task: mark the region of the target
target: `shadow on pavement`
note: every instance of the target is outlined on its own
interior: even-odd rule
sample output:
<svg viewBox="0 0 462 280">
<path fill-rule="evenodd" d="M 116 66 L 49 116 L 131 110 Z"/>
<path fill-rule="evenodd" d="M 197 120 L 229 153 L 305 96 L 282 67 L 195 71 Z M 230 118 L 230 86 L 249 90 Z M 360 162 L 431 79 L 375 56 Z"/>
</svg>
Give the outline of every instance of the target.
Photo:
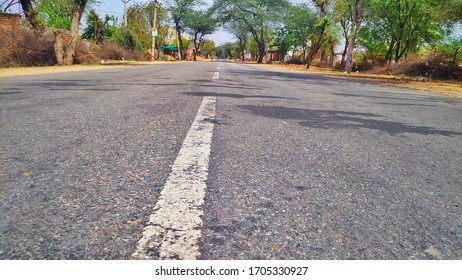
<svg viewBox="0 0 462 280">
<path fill-rule="evenodd" d="M 299 124 L 303 126 L 314 128 L 328 129 L 363 128 L 381 131 L 392 135 L 396 135 L 406 133 L 413 133 L 423 135 L 434 135 L 455 136 L 462 135 L 462 132 L 442 130 L 424 126 L 418 126 L 397 122 L 383 120 L 379 120 L 382 116 L 370 113 L 363 113 L 342 111 L 320 110 L 316 110 L 284 107 L 278 106 L 266 106 L 244 105 L 239 107 L 249 111 L 255 115 L 278 119 L 299 120 Z"/>
</svg>

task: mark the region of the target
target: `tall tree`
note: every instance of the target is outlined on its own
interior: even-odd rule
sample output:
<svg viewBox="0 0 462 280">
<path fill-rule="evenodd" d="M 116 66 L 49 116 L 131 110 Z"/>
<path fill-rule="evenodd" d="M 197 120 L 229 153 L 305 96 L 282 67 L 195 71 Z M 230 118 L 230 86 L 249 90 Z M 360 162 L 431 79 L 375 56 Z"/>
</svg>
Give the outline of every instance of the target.
<svg viewBox="0 0 462 280">
<path fill-rule="evenodd" d="M 55 54 L 57 61 L 58 65 L 71 65 L 74 63 L 75 55 L 75 51 L 76 43 L 79 37 L 79 30 L 81 18 L 86 7 L 88 0 L 74 0 L 72 10 L 72 14 L 70 30 L 70 40 L 66 44 L 64 42 L 65 40 L 60 32 L 56 33 L 55 46 Z M 64 45 L 67 45 L 65 49 Z"/>
<path fill-rule="evenodd" d="M 97 44 L 101 43 L 112 36 L 113 32 L 115 31 L 115 27 L 110 25 L 111 20 L 113 23 L 115 20 L 113 16 L 106 15 L 104 19 L 101 19 L 94 9 L 91 9 L 87 15 L 86 20 L 87 24 L 82 35 L 82 38 L 87 39 L 91 39 Z"/>
<path fill-rule="evenodd" d="M 312 2 L 318 11 L 319 17 L 316 23 L 314 32 L 309 35 L 311 43 L 310 49 L 307 56 L 306 61 L 306 68 L 308 69 L 313 61 L 316 55 L 326 40 L 328 28 L 332 21 L 331 17 L 332 15 L 330 10 L 331 0 L 312 0 Z"/>
<path fill-rule="evenodd" d="M 250 33 L 247 26 L 242 22 L 233 20 L 225 24 L 225 29 L 229 32 L 237 39 L 237 43 L 239 46 L 241 53 L 241 59 L 244 60 L 245 58 L 245 52 L 247 44 L 250 38 Z"/>
<path fill-rule="evenodd" d="M 202 1 L 198 0 L 167 0 L 167 9 L 175 26 L 177 32 L 178 38 L 181 38 L 183 33 L 185 30 L 185 20 L 187 15 L 189 11 L 193 9 L 195 5 L 202 4 Z M 182 40 L 179 40 L 179 44 L 178 49 L 180 58 L 182 57 L 183 45 Z"/>
<path fill-rule="evenodd" d="M 210 55 L 216 55 L 216 50 L 215 43 L 213 41 L 206 39 L 204 39 L 201 45 L 201 49 L 204 53 L 205 52 Z"/>
<path fill-rule="evenodd" d="M 214 3 L 219 7 L 220 12 L 226 15 L 225 18 L 243 22 L 247 27 L 258 47 L 258 63 L 262 63 L 265 52 L 265 43 L 267 43 L 268 34 L 270 29 L 281 22 L 282 15 L 289 3 L 285 0 L 218 0 Z"/>
<path fill-rule="evenodd" d="M 303 54 L 303 63 L 305 63 L 307 46 L 307 41 L 309 34 L 315 33 L 317 29 L 317 24 L 318 16 L 308 4 L 304 3 L 294 6 L 290 6 L 284 18 L 284 27 L 293 37 L 294 41 L 293 48 L 293 54 L 299 46 L 301 47 Z"/>
<path fill-rule="evenodd" d="M 197 52 L 200 48 L 200 46 L 205 38 L 205 36 L 211 34 L 218 28 L 218 24 L 217 20 L 213 17 L 213 9 L 209 9 L 204 11 L 190 10 L 186 13 L 185 20 L 185 28 L 190 32 L 193 37 L 193 41 L 195 49 L 194 54 L 193 60 L 196 62 Z"/>
<path fill-rule="evenodd" d="M 433 42 L 440 41 L 449 33 L 451 25 L 454 21 L 454 18 L 449 17 L 447 12 L 444 11 L 446 2 L 442 0 L 371 0 L 371 15 L 369 18 L 367 27 L 368 31 L 363 33 L 370 34 L 370 38 L 378 37 L 376 39 L 387 44 L 387 50 L 384 58 L 390 63 L 393 61 L 396 63 L 409 54 L 417 51 L 425 44 L 429 44 Z M 373 34 L 381 34 L 378 36 Z"/>
<path fill-rule="evenodd" d="M 347 14 L 349 18 L 351 25 L 350 33 L 348 37 L 348 46 L 346 59 L 345 66 L 345 71 L 350 73 L 352 69 L 352 55 L 354 46 L 361 26 L 365 19 L 369 5 L 369 0 L 340 0 L 346 2 L 347 10 Z"/>
<path fill-rule="evenodd" d="M 79 30 L 81 18 L 89 0 L 73 0 L 72 7 L 70 15 L 71 19 L 69 38 L 66 38 L 65 32 L 59 30 L 55 32 L 55 56 L 58 64 L 63 65 L 69 65 L 74 63 L 76 42 L 79 36 Z M 21 0 L 21 6 L 28 20 L 35 29 L 41 26 L 39 17 L 33 7 L 31 0 Z M 56 2 L 57 6 L 61 1 L 50 1 L 51 6 Z M 90 2 L 94 2 L 97 0 L 90 0 Z"/>
</svg>

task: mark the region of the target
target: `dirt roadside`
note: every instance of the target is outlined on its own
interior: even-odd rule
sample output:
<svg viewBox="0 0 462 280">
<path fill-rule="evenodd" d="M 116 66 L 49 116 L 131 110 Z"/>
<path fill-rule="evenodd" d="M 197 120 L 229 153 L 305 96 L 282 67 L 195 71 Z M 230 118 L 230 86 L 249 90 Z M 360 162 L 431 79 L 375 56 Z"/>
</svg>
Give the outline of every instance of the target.
<svg viewBox="0 0 462 280">
<path fill-rule="evenodd" d="M 355 73 L 345 74 L 341 72 L 316 68 L 306 69 L 302 66 L 293 65 L 271 64 L 261 64 L 260 67 L 270 67 L 278 69 L 283 69 L 287 71 L 332 77 L 336 78 L 360 81 L 390 86 L 394 86 L 441 95 L 462 98 L 462 82 L 452 81 L 431 81 L 417 78 L 389 75 L 380 75 L 364 73 Z M 117 61 L 115 62 L 108 62 L 104 64 L 86 65 L 58 66 L 28 67 L 0 68 L 0 77 L 7 77 L 42 74 L 48 74 L 70 72 L 88 71 L 115 68 L 126 67 L 140 65 L 165 63 L 167 62 L 153 62 Z"/>
<path fill-rule="evenodd" d="M 262 67 L 270 67 L 278 69 L 283 69 L 294 72 L 325 76 L 330 77 L 350 80 L 354 80 L 389 86 L 393 86 L 415 90 L 434 94 L 460 98 L 462 98 L 462 82 L 454 81 L 433 81 L 420 78 L 392 75 L 383 75 L 364 73 L 354 73 L 346 74 L 342 72 L 313 67 L 306 70 L 304 66 L 294 65 L 272 64 L 261 64 Z"/>
<path fill-rule="evenodd" d="M 148 64 L 147 62 L 121 61 L 111 62 L 112 61 L 101 64 L 80 65 L 60 66 L 49 66 L 27 67 L 18 67 L 4 68 L 0 68 L 0 77 L 9 77 L 30 75 L 59 73 L 74 72 L 89 71 L 105 69 L 116 68 L 138 65 Z"/>
</svg>

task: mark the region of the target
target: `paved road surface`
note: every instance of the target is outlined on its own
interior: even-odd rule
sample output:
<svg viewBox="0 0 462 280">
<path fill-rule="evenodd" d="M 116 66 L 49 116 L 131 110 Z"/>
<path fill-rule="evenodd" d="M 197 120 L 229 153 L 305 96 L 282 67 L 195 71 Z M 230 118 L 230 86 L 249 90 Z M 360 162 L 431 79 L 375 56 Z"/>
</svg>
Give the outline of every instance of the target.
<svg viewBox="0 0 462 280">
<path fill-rule="evenodd" d="M 165 64 L 130 67 L 88 72 L 29 76 L 0 79 L 0 208 L 0 259 L 122 259 L 147 258 L 257 259 L 462 259 L 462 100 L 420 93 L 406 90 L 271 69 L 266 67 L 219 62 Z"/>
</svg>

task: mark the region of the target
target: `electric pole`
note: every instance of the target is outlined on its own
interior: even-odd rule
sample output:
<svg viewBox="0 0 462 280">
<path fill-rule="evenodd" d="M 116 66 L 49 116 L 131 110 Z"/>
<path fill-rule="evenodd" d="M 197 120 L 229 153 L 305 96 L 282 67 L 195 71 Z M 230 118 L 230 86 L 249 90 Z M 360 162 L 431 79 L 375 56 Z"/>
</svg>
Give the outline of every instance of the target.
<svg viewBox="0 0 462 280">
<path fill-rule="evenodd" d="M 127 19 L 127 11 L 126 4 L 131 0 L 121 0 L 124 4 L 124 26 L 126 27 L 128 22 Z"/>
<path fill-rule="evenodd" d="M 152 51 L 154 62 L 156 59 L 156 48 L 155 44 L 157 33 L 157 22 L 156 24 L 157 18 L 157 7 L 158 1 L 156 0 L 154 2 L 154 16 L 153 20 L 152 37 Z"/>
</svg>

